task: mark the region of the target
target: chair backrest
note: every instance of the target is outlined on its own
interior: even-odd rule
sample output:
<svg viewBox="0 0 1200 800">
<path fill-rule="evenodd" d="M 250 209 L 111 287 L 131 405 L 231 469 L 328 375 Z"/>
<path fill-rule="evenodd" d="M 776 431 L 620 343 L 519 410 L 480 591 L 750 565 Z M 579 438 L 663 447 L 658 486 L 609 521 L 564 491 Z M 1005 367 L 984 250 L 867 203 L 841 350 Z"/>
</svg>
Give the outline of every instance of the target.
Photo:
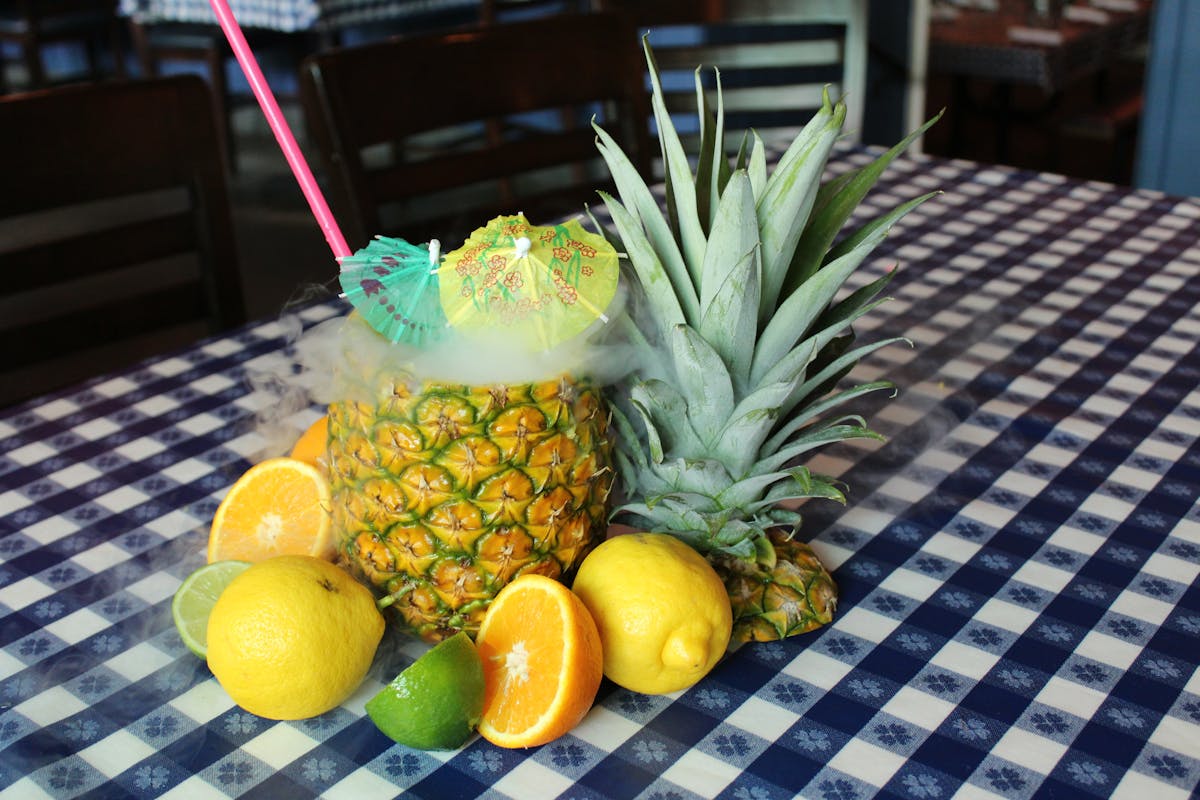
<svg viewBox="0 0 1200 800">
<path fill-rule="evenodd" d="M 128 356 L 144 357 L 245 321 L 229 202 L 207 86 L 200 77 L 189 75 L 149 80 L 85 84 L 0 97 L 0 172 L 4 184 L 0 205 L 0 370 L 51 367 L 54 362 L 97 346 L 106 354 L 87 362 L 93 374 Z M 62 383 L 83 377 L 70 365 L 65 365 Z"/>
<path fill-rule="evenodd" d="M 848 114 L 844 130 L 850 138 L 861 136 L 868 56 L 868 0 L 707 0 L 694 2 L 690 13 L 676 2 L 650 3 L 637 0 L 601 0 L 602 7 L 625 13 L 647 34 L 663 79 L 667 105 L 682 134 L 697 131 L 694 72 L 698 66 L 704 66 L 703 79 L 710 91 L 716 85 L 712 67 L 719 68 L 723 95 L 728 147 L 736 148 L 742 132 L 752 128 L 765 135 L 773 129 L 790 129 L 802 126 L 820 106 L 823 88 L 828 86 L 832 97 L 847 96 Z"/>
<path fill-rule="evenodd" d="M 310 56 L 301 69 L 301 93 L 308 123 L 332 184 L 332 203 L 352 246 L 363 245 L 375 234 L 397 235 L 416 242 L 437 237 L 449 248 L 495 215 L 523 211 L 536 223 L 582 211 L 585 204 L 599 202 L 595 190 L 608 182 L 589 121 L 594 114 L 643 170 L 648 164 L 647 99 L 642 77 L 644 67 L 633 28 L 621 17 L 604 14 L 554 16 L 435 36 L 394 39 Z"/>
</svg>

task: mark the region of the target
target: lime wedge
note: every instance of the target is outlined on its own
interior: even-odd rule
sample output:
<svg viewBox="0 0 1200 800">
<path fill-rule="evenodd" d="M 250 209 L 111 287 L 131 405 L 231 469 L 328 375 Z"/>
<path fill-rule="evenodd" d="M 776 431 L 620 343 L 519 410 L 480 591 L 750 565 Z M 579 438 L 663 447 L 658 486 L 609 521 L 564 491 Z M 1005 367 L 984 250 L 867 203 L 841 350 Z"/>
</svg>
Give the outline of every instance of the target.
<svg viewBox="0 0 1200 800">
<path fill-rule="evenodd" d="M 398 743 L 420 750 L 447 750 L 459 748 L 469 739 L 482 714 L 484 698 L 484 679 L 480 656 L 468 635 L 460 632 L 438 644 L 417 659 L 365 705 L 368 715 L 383 733 Z"/>
<path fill-rule="evenodd" d="M 172 604 L 172 614 L 175 625 L 184 643 L 193 653 L 202 658 L 207 657 L 207 624 L 211 610 L 220 594 L 233 579 L 250 566 L 250 562 L 227 560 L 211 563 L 199 568 L 186 577 L 174 596 Z"/>
</svg>

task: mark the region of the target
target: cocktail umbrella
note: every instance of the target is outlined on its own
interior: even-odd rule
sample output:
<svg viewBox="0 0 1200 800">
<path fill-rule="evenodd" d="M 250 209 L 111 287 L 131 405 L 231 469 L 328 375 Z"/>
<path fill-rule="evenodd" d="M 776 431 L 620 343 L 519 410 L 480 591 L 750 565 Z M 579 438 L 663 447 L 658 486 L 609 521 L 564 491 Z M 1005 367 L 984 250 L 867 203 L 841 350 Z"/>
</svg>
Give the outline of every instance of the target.
<svg viewBox="0 0 1200 800">
<path fill-rule="evenodd" d="M 462 247 L 447 255 L 438 271 L 442 306 L 450 325 L 464 331 L 492 331 L 511 335 L 533 350 L 547 350 L 575 336 L 597 320 L 608 321 L 604 312 L 616 294 L 619 276 L 618 255 L 602 236 L 585 231 L 576 219 L 550 226 L 532 226 L 522 214 L 498 217 L 475 231 Z"/>
<path fill-rule="evenodd" d="M 425 245 L 414 245 L 402 239 L 378 236 L 364 248 L 342 259 L 339 280 L 346 298 L 355 306 L 370 325 L 391 342 L 400 342 L 418 346 L 438 341 L 445 335 L 448 324 L 439 300 L 437 272 L 441 246 L 436 239 Z"/>
</svg>

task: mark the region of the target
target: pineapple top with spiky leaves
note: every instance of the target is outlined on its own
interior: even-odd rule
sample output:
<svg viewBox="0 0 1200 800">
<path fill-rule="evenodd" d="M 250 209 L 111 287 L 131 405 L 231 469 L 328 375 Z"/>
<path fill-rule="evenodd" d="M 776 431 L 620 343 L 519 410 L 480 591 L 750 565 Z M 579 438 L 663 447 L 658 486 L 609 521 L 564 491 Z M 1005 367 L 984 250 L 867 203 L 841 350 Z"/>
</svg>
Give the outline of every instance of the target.
<svg viewBox="0 0 1200 800">
<path fill-rule="evenodd" d="M 848 218 L 888 164 L 931 124 L 933 120 L 868 165 L 821 184 L 825 166 L 845 119 L 845 104 L 828 98 L 769 171 L 763 141 L 754 133 L 732 160 L 725 156 L 721 91 L 718 73 L 715 114 L 708 104 L 696 70 L 702 134 L 694 169 L 666 110 L 653 53 L 646 47 L 666 182 L 666 213 L 616 142 L 598 126 L 599 147 L 614 178 L 620 199 L 604 195 L 619 240 L 636 278 L 634 310 L 622 323 L 642 357 L 636 371 L 613 395 L 623 502 L 615 511 L 616 518 L 646 529 L 670 532 L 712 557 L 732 557 L 771 566 L 775 555 L 765 531 L 778 526 L 799 526 L 800 513 L 782 503 L 816 496 L 845 502 L 834 480 L 813 474 L 798 461 L 820 445 L 856 437 L 878 437 L 860 416 L 838 412 L 840 406 L 866 393 L 895 388 L 883 381 L 834 390 L 859 358 L 898 339 L 888 339 L 854 347 L 851 323 L 877 305 L 891 273 L 839 299 L 838 290 L 903 215 L 934 193 L 913 199 L 838 238 Z"/>
</svg>

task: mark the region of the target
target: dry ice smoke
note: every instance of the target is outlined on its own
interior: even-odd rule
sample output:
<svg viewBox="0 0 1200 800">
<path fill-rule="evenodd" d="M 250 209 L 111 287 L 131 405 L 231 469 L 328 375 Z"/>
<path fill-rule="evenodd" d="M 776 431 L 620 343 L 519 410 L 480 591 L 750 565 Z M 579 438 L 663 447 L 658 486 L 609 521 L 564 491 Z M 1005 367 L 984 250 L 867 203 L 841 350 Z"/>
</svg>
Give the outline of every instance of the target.
<svg viewBox="0 0 1200 800">
<path fill-rule="evenodd" d="M 486 332 L 463 332 L 450 328 L 449 335 L 436 343 L 418 347 L 388 342 L 346 304 L 344 313 L 304 330 L 299 317 L 287 314 L 279 320 L 285 328 L 286 348 L 247 364 L 247 377 L 258 400 L 256 432 L 265 441 L 255 460 L 287 453 L 301 432 L 322 414 L 331 402 L 348 400 L 374 404 L 401 383 L 417 394 L 425 382 L 476 385 L 519 384 L 555 378 L 563 374 L 587 378 L 599 385 L 608 385 L 622 378 L 632 367 L 631 348 L 620 339 L 617 322 L 624 313 L 626 291 L 623 284 L 605 312 L 609 322 L 597 320 L 586 331 L 550 349 L 534 351 L 512 341 L 499 326 Z"/>
</svg>

